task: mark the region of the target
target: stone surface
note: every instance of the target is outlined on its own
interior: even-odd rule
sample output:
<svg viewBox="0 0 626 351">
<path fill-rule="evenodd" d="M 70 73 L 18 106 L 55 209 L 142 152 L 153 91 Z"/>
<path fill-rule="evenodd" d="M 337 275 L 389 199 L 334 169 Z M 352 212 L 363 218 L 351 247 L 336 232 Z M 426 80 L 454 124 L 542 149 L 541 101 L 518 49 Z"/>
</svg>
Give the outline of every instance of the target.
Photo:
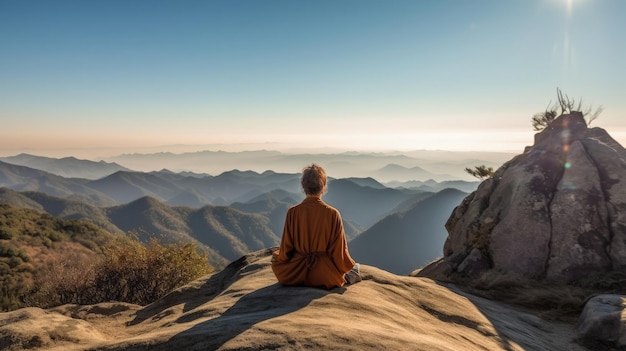
<svg viewBox="0 0 626 351">
<path fill-rule="evenodd" d="M 563 175 L 554 194 L 550 208 L 552 227 L 550 258 L 548 262 L 547 278 L 571 281 L 597 271 L 607 271 L 611 269 L 611 261 L 606 249 L 610 243 L 610 233 L 607 222 L 608 214 L 606 203 L 600 184 L 600 180 L 597 169 L 585 150 L 581 142 L 575 141 L 571 145 L 566 158 L 566 165 Z"/>
<path fill-rule="evenodd" d="M 443 249 L 444 259 L 436 264 L 448 263 L 450 274 L 463 273 L 467 275 L 477 273 L 459 264 L 456 257 L 469 255 L 477 249 L 485 255 L 481 269 L 493 269 L 503 272 L 512 272 L 536 279 L 548 279 L 563 282 L 577 281 L 592 273 L 617 271 L 626 272 L 626 150 L 600 128 L 588 129 L 581 112 L 558 117 L 549 127 L 535 135 L 535 144 L 499 168 L 490 179 L 486 180 L 453 211 L 446 224 L 449 235 Z M 430 270 L 425 267 L 423 276 L 427 276 Z"/>
<path fill-rule="evenodd" d="M 458 267 L 458 271 L 463 273 L 470 277 L 476 277 L 482 272 L 490 268 L 489 259 L 478 249 L 474 248 L 464 260 L 460 263 Z"/>
<path fill-rule="evenodd" d="M 578 337 L 574 324 L 548 321 L 505 304 L 470 295 L 455 288 L 429 279 L 395 275 L 371 266 L 361 265 L 362 282 L 342 288 L 327 290 L 304 287 L 285 287 L 277 282 L 270 267 L 270 249 L 242 257 L 218 273 L 204 277 L 172 292 L 161 300 L 145 307 L 115 303 L 108 303 L 89 306 L 66 305 L 46 310 L 31 308 L 0 314 L 0 350 L 13 350 L 194 350 L 424 350 L 435 351 L 468 350 L 520 351 L 529 350 L 581 351 L 586 349 L 575 341 Z"/>
<path fill-rule="evenodd" d="M 612 343 L 619 347 L 626 347 L 626 296 L 606 294 L 593 297 L 586 303 L 578 323 L 578 330 L 583 337 L 594 340 Z"/>
</svg>

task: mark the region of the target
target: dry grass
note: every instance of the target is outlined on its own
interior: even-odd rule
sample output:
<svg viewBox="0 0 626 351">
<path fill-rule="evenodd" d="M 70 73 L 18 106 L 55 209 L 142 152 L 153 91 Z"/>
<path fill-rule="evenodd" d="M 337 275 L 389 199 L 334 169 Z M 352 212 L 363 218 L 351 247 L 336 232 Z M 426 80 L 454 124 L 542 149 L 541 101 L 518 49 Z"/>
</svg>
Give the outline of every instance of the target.
<svg viewBox="0 0 626 351">
<path fill-rule="evenodd" d="M 608 293 L 626 294 L 626 274 L 618 272 L 603 274 L 590 275 L 583 281 L 571 284 L 542 280 L 533 280 L 514 273 L 503 273 L 495 271 L 487 271 L 477 278 L 473 279 L 454 277 L 451 281 L 458 285 L 464 290 L 475 295 L 508 303 L 535 311 L 540 316 L 547 319 L 571 321 L 576 319 L 581 312 L 587 300 L 594 295 Z"/>
<path fill-rule="evenodd" d="M 91 259 L 76 255 L 69 255 L 60 260 L 53 261 L 37 273 L 33 287 L 24 297 L 25 305 L 45 308 L 69 303 L 76 304 L 92 304 L 109 301 L 120 301 L 144 305 L 155 301 L 170 291 L 212 271 L 212 267 L 208 266 L 208 254 L 199 252 L 193 244 L 173 244 L 163 245 L 154 240 L 145 245 L 134 239 L 120 238 L 106 245 L 101 255 Z"/>
</svg>

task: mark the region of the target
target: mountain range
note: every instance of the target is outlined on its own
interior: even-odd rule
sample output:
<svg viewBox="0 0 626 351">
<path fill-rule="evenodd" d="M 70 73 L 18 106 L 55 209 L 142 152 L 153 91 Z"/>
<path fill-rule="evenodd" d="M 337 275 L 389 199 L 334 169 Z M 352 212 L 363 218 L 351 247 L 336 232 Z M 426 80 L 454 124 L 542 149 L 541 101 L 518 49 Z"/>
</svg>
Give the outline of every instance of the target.
<svg viewBox="0 0 626 351">
<path fill-rule="evenodd" d="M 349 243 L 351 255 L 359 262 L 378 267 L 402 275 L 407 275 L 416 268 L 422 267 L 443 255 L 443 247 L 448 234 L 444 226 L 447 219 L 454 209 L 468 194 L 455 189 L 445 189 L 412 204 L 408 209 L 390 214 L 376 223 Z"/>
<path fill-rule="evenodd" d="M 127 232 L 136 233 L 142 241 L 154 236 L 162 242 L 193 242 L 209 251 L 210 263 L 216 267 L 222 267 L 227 263 L 245 253 L 278 244 L 279 239 L 269 226 L 269 220 L 263 215 L 244 212 L 227 206 L 207 206 L 197 209 L 186 207 L 178 207 L 170 206 L 150 197 L 144 197 L 127 204 L 102 208 L 72 200 L 67 200 L 37 192 L 17 192 L 4 188 L 0 188 L 0 202 L 18 207 L 36 209 L 63 219 L 77 219 L 90 222 L 110 232 L 119 234 Z"/>
<path fill-rule="evenodd" d="M 218 174 L 234 169 L 247 169 L 261 172 L 270 169 L 280 173 L 288 173 L 301 170 L 307 164 L 316 163 L 325 168 L 329 175 L 338 178 L 359 177 L 357 178 L 373 177 L 382 182 L 419 180 L 424 181 L 432 178 L 436 181 L 453 180 L 473 180 L 464 170 L 467 166 L 471 168 L 482 164 L 496 168 L 516 154 L 511 153 L 491 152 L 457 152 L 420 150 L 408 152 L 353 152 L 331 153 L 283 152 L 268 150 L 254 150 L 237 152 L 215 151 L 203 151 L 179 153 L 126 154 L 107 158 L 106 161 L 118 163 L 132 169 L 149 172 L 163 167 L 176 171 L 191 171 L 199 173 Z"/>
<path fill-rule="evenodd" d="M 292 190 L 299 191 L 297 175 L 282 174 L 274 177 L 275 173 L 270 171 L 265 172 L 260 175 L 256 172 L 235 170 L 223 173 L 215 177 L 208 174 L 199 174 L 191 172 L 174 173 L 165 169 L 149 172 L 136 172 L 114 163 L 96 162 L 69 157 L 56 159 L 25 154 L 0 159 L 0 182 L 5 186 L 20 190 L 40 190 L 53 195 L 62 196 L 71 194 L 104 195 L 109 199 L 99 201 L 112 201 L 119 204 L 135 200 L 143 196 L 153 196 L 162 200 L 183 201 L 180 205 L 188 205 L 184 199 L 195 197 L 200 205 L 212 203 L 225 203 L 235 201 L 241 196 L 248 199 L 260 194 L 268 187 L 273 188 L 278 182 L 280 187 L 292 185 Z M 290 184 L 286 177 L 296 181 Z M 249 179 L 254 184 L 247 184 Z"/>
<path fill-rule="evenodd" d="M 282 189 L 295 193 L 299 193 L 299 179 L 297 174 L 280 174 L 270 171 L 259 174 L 255 172 L 234 170 L 215 176 L 205 175 L 201 176 L 184 173 L 176 173 L 166 170 L 154 172 L 140 172 L 120 170 L 99 179 L 93 180 L 78 178 L 67 178 L 44 171 L 0 161 L 0 186 L 19 191 L 37 191 L 64 198 L 73 198 L 98 206 L 109 206 L 127 203 L 145 196 L 150 196 L 164 202 L 183 206 L 198 207 L 209 204 L 222 205 L 238 201 L 247 201 L 263 193 L 276 189 Z"/>
<path fill-rule="evenodd" d="M 8 163 L 45 171 L 54 174 L 59 175 L 63 177 L 70 178 L 98 179 L 118 171 L 129 171 L 131 170 L 118 164 L 101 161 L 97 162 L 88 160 L 81 160 L 74 157 L 65 157 L 59 159 L 32 155 L 23 153 L 18 155 L 0 158 L 0 160 Z"/>
<path fill-rule="evenodd" d="M 60 218 L 87 220 L 112 233 L 134 232 L 142 239 L 156 237 L 165 242 L 193 241 L 210 251 L 211 264 L 218 268 L 248 252 L 279 244 L 287 209 L 303 199 L 299 183 L 299 174 L 232 170 L 216 176 L 187 172 L 176 173 L 165 169 L 152 172 L 140 172 L 120 170 L 98 179 L 67 178 L 39 170 L 0 161 L 0 202 L 47 212 Z M 458 190 L 431 191 L 441 184 L 430 180 L 427 188 L 390 188 L 370 177 L 330 179 L 328 191 L 324 196 L 324 201 L 341 211 L 349 244 L 357 259 L 403 274 L 441 255 L 441 238 L 445 236 L 444 221 L 465 192 Z M 396 250 L 394 244 L 404 248 L 423 247 L 423 253 L 416 255 L 405 249 L 407 257 L 395 256 L 396 264 L 380 262 L 389 256 L 383 255 L 377 257 L 375 247 Z M 458 181 L 451 184 L 471 189 L 473 183 Z M 384 240 L 394 235 L 391 246 L 385 246 Z M 407 218 L 419 218 L 411 223 Z"/>
<path fill-rule="evenodd" d="M 216 175 L 233 170 L 252 170 L 258 173 L 270 170 L 280 173 L 291 173 L 300 171 L 306 164 L 317 163 L 324 167 L 330 175 L 336 178 L 363 178 L 372 177 L 385 184 L 389 182 L 427 181 L 431 179 L 438 182 L 453 180 L 475 180 L 463 170 L 482 164 L 496 168 L 515 155 L 511 153 L 495 152 L 458 152 L 421 150 L 408 152 L 357 152 L 327 153 L 285 152 L 262 150 L 237 152 L 205 151 L 178 153 L 125 154 L 95 161 L 65 157 L 60 159 L 24 154 L 6 157 L 0 157 L 0 161 L 41 170 L 69 178 L 99 179 L 118 171 L 131 171 L 152 172 L 167 169 L 185 176 L 197 176 Z"/>
</svg>

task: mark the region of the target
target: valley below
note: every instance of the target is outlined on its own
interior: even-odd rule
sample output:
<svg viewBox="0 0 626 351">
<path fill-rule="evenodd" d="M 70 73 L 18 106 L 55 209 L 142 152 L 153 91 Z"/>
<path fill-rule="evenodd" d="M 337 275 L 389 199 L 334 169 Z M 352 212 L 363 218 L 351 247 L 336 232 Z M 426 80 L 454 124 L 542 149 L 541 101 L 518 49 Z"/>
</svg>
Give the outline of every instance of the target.
<svg viewBox="0 0 626 351">
<path fill-rule="evenodd" d="M 228 153 L 207 153 L 144 155 L 122 155 L 113 162 L 81 160 L 72 157 L 56 159 L 23 154 L 0 159 L 0 269 L 4 274 L 4 311 L 0 316 L 0 348 L 10 350 L 35 349 L 58 350 L 151 350 L 188 349 L 243 350 L 272 349 L 403 350 L 409 348 L 421 350 L 612 350 L 613 344 L 581 338 L 577 325 L 578 311 L 592 293 L 580 288 L 557 284 L 540 285 L 512 276 L 485 276 L 462 287 L 444 277 L 446 266 L 441 264 L 449 236 L 446 225 L 451 215 L 472 197 L 481 183 L 452 168 L 481 164 L 499 166 L 498 161 L 481 159 L 443 160 L 444 152 L 433 155 L 428 172 L 405 155 L 345 155 L 321 157 L 331 176 L 323 200 L 341 212 L 350 253 L 361 265 L 363 282 L 327 291 L 311 288 L 280 286 L 270 269 L 270 253 L 279 245 L 287 209 L 303 200 L 298 169 L 320 155 L 287 156 L 265 151 L 237 154 L 257 169 L 236 168 Z M 38 274 L 59 268 L 65 273 L 73 269 L 70 262 L 86 262 L 112 249 L 105 243 L 126 236 L 148 245 L 191 244 L 206 255 L 210 272 L 145 304 L 116 301 L 83 304 L 69 303 L 44 307 L 8 295 L 7 287 L 19 287 L 25 297 Z M 191 163 L 206 164 L 207 156 L 229 170 L 206 173 L 207 167 L 185 168 Z M 540 306 L 547 300 L 563 295 L 563 299 L 543 312 Z M 149 162 L 162 161 L 168 166 L 152 170 Z M 361 159 L 359 168 L 351 163 Z M 262 163 L 276 168 L 263 168 Z"/>
<path fill-rule="evenodd" d="M 192 242 L 209 251 L 211 264 L 218 269 L 247 253 L 280 243 L 286 210 L 305 198 L 300 188 L 298 169 L 309 160 L 317 158 L 344 174 L 357 174 L 367 167 L 369 175 L 377 175 L 390 181 L 384 184 L 372 176 L 339 178 L 330 172 L 328 191 L 322 199 L 342 213 L 347 240 L 353 241 L 355 259 L 365 264 L 372 264 L 395 273 L 406 274 L 442 255 L 441 249 L 447 235 L 444 226 L 446 217 L 463 198 L 477 187 L 477 182 L 444 175 L 440 181 L 430 178 L 434 173 L 417 166 L 407 167 L 386 163 L 394 161 L 406 164 L 423 160 L 403 155 L 385 154 L 291 155 L 265 151 L 235 153 L 205 152 L 177 154 L 122 155 L 115 159 L 124 164 L 76 159 L 72 157 L 57 159 L 23 154 L 0 159 L 0 201 L 8 205 L 42 211 L 63 219 L 85 220 L 115 234 L 135 233 L 143 242 L 153 237 L 162 242 Z M 244 163 L 257 168 L 262 163 L 282 169 L 289 168 L 297 172 L 283 173 L 266 169 L 262 171 L 232 169 L 215 175 L 194 172 L 190 164 L 240 166 Z M 448 163 L 438 160 L 447 170 L 477 161 L 450 154 Z M 161 166 L 158 171 L 134 171 L 129 166 L 147 168 L 155 162 L 173 169 L 187 168 L 177 173 Z M 409 214 L 427 209 L 430 215 L 418 217 Z M 377 252 L 383 241 L 385 251 Z M 432 160 L 442 154 L 429 155 Z M 393 239 L 387 236 L 392 231 Z"/>
</svg>

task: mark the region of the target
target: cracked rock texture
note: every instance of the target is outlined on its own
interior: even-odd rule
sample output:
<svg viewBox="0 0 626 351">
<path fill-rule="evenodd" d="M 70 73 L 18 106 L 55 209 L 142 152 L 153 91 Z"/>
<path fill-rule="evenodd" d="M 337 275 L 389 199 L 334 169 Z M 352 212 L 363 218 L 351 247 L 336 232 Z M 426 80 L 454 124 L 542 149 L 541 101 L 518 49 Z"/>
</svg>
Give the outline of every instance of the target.
<svg viewBox="0 0 626 351">
<path fill-rule="evenodd" d="M 536 135 L 534 144 L 499 168 L 491 179 L 486 180 L 455 209 L 446 224 L 449 235 L 444 248 L 444 258 L 422 270 L 422 275 L 429 275 L 433 270 L 445 274 L 460 272 L 470 276 L 488 269 L 517 273 L 530 278 L 572 282 L 596 272 L 626 271 L 626 150 L 601 128 L 588 128 L 582 113 L 574 112 L 559 117 L 548 127 Z"/>
</svg>

